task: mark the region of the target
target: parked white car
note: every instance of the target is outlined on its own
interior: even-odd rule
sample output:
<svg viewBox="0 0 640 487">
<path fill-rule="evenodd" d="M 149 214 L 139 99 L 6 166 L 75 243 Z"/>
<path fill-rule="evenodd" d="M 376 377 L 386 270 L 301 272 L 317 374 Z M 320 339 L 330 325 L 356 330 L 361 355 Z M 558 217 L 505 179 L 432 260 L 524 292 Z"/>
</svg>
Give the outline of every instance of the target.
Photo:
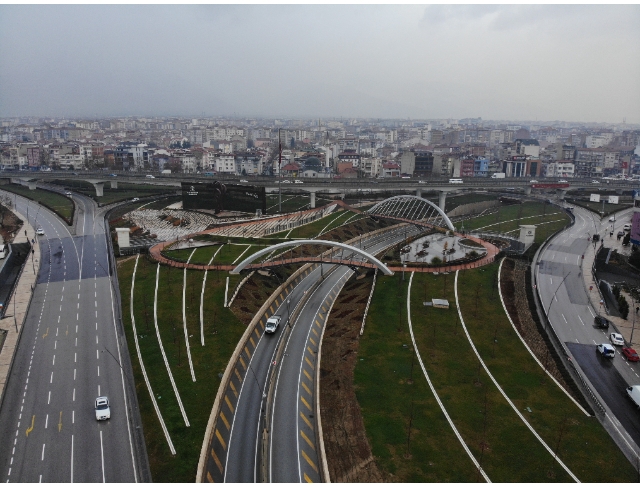
<svg viewBox="0 0 640 487">
<path fill-rule="evenodd" d="M 610 336 L 610 340 L 613 345 L 625 346 L 624 345 L 625 343 L 622 335 L 618 333 L 611 333 Z"/>
</svg>

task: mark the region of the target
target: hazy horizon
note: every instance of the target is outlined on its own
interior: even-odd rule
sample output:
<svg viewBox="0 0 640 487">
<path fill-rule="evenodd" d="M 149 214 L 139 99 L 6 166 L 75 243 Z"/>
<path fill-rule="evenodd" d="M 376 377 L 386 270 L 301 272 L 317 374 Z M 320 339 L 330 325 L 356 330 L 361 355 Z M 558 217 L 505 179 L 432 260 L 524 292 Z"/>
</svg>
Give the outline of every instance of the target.
<svg viewBox="0 0 640 487">
<path fill-rule="evenodd" d="M 47 117 L 212 116 L 271 118 L 332 118 L 455 119 L 480 117 L 484 120 L 530 120 L 593 123 L 640 124 L 640 5 L 410 5 L 406 6 L 240 5 L 0 5 L 0 117 L 33 116 Z"/>
</svg>

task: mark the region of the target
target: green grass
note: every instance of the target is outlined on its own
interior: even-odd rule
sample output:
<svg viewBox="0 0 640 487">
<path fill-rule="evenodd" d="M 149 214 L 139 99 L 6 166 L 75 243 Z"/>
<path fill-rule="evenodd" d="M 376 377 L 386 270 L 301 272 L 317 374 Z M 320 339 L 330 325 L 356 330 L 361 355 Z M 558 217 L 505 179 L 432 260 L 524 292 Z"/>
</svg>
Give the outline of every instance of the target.
<svg viewBox="0 0 640 487">
<path fill-rule="evenodd" d="M 288 230 L 270 235 L 274 238 L 284 238 L 286 237 L 290 239 L 299 238 L 314 238 L 324 229 L 324 233 L 326 233 L 334 228 L 338 227 L 351 217 L 355 215 L 355 213 L 347 210 L 339 210 L 319 219 L 302 226 L 296 227 L 290 231 Z"/>
<path fill-rule="evenodd" d="M 566 201 L 571 204 L 583 207 L 592 211 L 598 214 L 601 214 L 603 207 L 603 202 L 595 202 L 580 200 L 576 200 L 567 198 Z M 623 210 L 632 206 L 630 203 L 624 204 L 613 204 L 605 203 L 604 206 L 604 216 L 607 216 L 616 212 Z"/>
<path fill-rule="evenodd" d="M 89 182 L 78 180 L 53 180 L 52 182 L 61 186 L 81 193 L 93 199 L 100 204 L 109 204 L 130 199 L 134 197 L 144 197 L 148 196 L 175 193 L 176 188 L 164 187 L 156 185 L 142 184 L 137 184 L 122 182 L 118 182 L 118 189 L 111 189 L 109 180 L 106 180 L 103 189 L 103 196 L 100 197 L 96 196 L 96 191 L 94 186 Z"/>
<path fill-rule="evenodd" d="M 191 426 L 186 427 L 160 353 L 153 322 L 153 300 L 157 265 L 141 258 L 138 265 L 134 295 L 135 318 L 143 360 L 160 409 L 177 452 L 173 457 L 170 452 L 144 383 L 135 349 L 130 320 L 130 304 L 129 300 L 134 259 L 121 264 L 118 272 L 122 297 L 123 319 L 136 382 L 145 438 L 153 480 L 164 482 L 194 482 L 200 452 L 207 423 L 220 382 L 219 374 L 223 373 L 230 357 L 245 328 L 229 309 L 223 307 L 226 273 L 208 272 L 204 303 L 205 347 L 200 344 L 199 306 L 203 272 L 187 271 L 186 297 L 188 330 L 196 381 L 192 381 L 185 349 L 182 315 L 183 270 L 161 267 L 158 294 L 158 320 L 162 341 Z"/>
<path fill-rule="evenodd" d="M 542 242 L 546 237 L 570 222 L 570 218 L 561 210 L 554 206 L 536 202 L 526 202 L 520 205 L 498 206 L 496 212 L 476 218 L 464 220 L 464 231 L 469 231 L 481 228 L 485 231 L 504 233 L 519 229 L 519 225 L 537 225 L 535 242 Z M 462 224 L 456 221 L 456 226 L 459 230 Z M 512 233 L 517 237 L 517 232 Z"/>
<path fill-rule="evenodd" d="M 459 295 L 463 317 L 478 351 L 496 379 L 505 392 L 545 441 L 556 450 L 558 455 L 582 482 L 631 482 L 638 478 L 634 469 L 595 417 L 587 417 L 575 406 L 558 386 L 552 382 L 524 347 L 512 327 L 505 312 L 497 299 L 496 276 L 499 264 L 495 263 L 484 268 L 465 271 L 459 278 Z M 529 407 L 533 412 L 524 412 Z"/>
<path fill-rule="evenodd" d="M 450 196 L 446 198 L 445 209 L 446 212 L 450 212 L 457 207 L 464 204 L 474 203 L 488 201 L 494 201 L 498 199 L 498 195 L 490 193 L 471 193 L 458 196 Z M 438 205 L 438 198 L 432 199 L 432 201 Z"/>
<path fill-rule="evenodd" d="M 237 244 L 226 244 L 225 242 L 212 264 L 232 264 L 244 251 L 243 259 L 269 245 Z M 221 247 L 216 245 L 199 248 L 194 254 L 190 262 L 196 264 L 207 264 L 216 251 Z M 193 251 L 193 249 L 179 249 L 181 250 L 166 251 L 164 253 L 167 257 L 183 261 L 187 260 Z M 250 245 L 249 251 L 245 249 Z"/>
<path fill-rule="evenodd" d="M 451 430 L 429 390 L 417 360 L 413 361 L 406 314 L 406 286 L 399 275 L 379 278 L 360 345 L 355 373 L 356 392 L 373 453 L 380 468 L 398 482 L 468 482 L 482 480 Z M 454 275 L 438 275 L 415 273 L 411 297 L 411 317 L 419 351 L 436 390 L 467 445 L 493 482 L 570 482 L 571 478 L 542 446 L 517 416 L 480 366 L 463 332 L 455 310 Z M 461 274 L 459 294 L 465 322 L 484 360 L 507 394 L 550 446 L 558 449 L 558 455 L 582 482 L 632 481 L 638 477 L 633 468 L 618 449 L 596 418 L 585 416 L 544 373 L 531 357 L 513 331 L 499 300 L 494 282 L 498 264 Z M 447 298 L 452 306 L 448 309 L 424 307 L 423 302 L 433 298 Z M 411 456 L 407 456 L 408 425 L 412 419 Z"/>
<path fill-rule="evenodd" d="M 41 189 L 31 190 L 24 186 L 12 183 L 0 186 L 1 189 L 21 195 L 36 201 L 44 205 L 68 221 L 72 218 L 73 214 L 74 204 L 71 199 L 57 193 Z"/>
</svg>

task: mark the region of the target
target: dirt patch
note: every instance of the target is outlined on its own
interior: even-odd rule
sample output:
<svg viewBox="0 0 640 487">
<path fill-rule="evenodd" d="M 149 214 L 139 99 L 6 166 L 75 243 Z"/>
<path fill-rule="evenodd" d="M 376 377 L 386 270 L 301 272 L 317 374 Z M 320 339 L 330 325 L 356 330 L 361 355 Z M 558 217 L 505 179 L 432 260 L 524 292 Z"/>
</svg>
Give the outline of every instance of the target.
<svg viewBox="0 0 640 487">
<path fill-rule="evenodd" d="M 353 376 L 359 344 L 359 331 L 373 280 L 373 271 L 365 279 L 357 280 L 353 276 L 346 284 L 341 294 L 358 297 L 356 302 L 336 302 L 329 317 L 323 339 L 321 368 L 320 373 L 320 397 L 324 442 L 331 482 L 380 482 L 384 479 L 372 455 L 359 406 L 353 385 Z"/>
<path fill-rule="evenodd" d="M 9 243 L 13 241 L 14 235 L 19 229 L 23 222 L 12 212 L 6 206 L 0 205 L 0 233 L 5 243 Z"/>
</svg>

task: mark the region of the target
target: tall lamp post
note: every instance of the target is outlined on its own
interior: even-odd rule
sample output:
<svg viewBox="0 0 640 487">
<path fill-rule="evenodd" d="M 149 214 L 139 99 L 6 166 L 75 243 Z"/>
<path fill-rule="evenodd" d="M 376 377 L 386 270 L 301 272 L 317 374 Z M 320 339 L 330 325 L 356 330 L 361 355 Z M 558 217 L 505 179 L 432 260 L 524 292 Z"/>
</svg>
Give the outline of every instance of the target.
<svg viewBox="0 0 640 487">
<path fill-rule="evenodd" d="M 282 209 L 281 202 L 282 204 L 281 193 L 282 170 L 281 164 L 282 162 L 282 149 L 281 138 L 280 129 L 278 129 L 279 155 L 279 184 L 278 188 L 279 196 L 279 213 L 283 212 L 282 211 Z"/>
</svg>

